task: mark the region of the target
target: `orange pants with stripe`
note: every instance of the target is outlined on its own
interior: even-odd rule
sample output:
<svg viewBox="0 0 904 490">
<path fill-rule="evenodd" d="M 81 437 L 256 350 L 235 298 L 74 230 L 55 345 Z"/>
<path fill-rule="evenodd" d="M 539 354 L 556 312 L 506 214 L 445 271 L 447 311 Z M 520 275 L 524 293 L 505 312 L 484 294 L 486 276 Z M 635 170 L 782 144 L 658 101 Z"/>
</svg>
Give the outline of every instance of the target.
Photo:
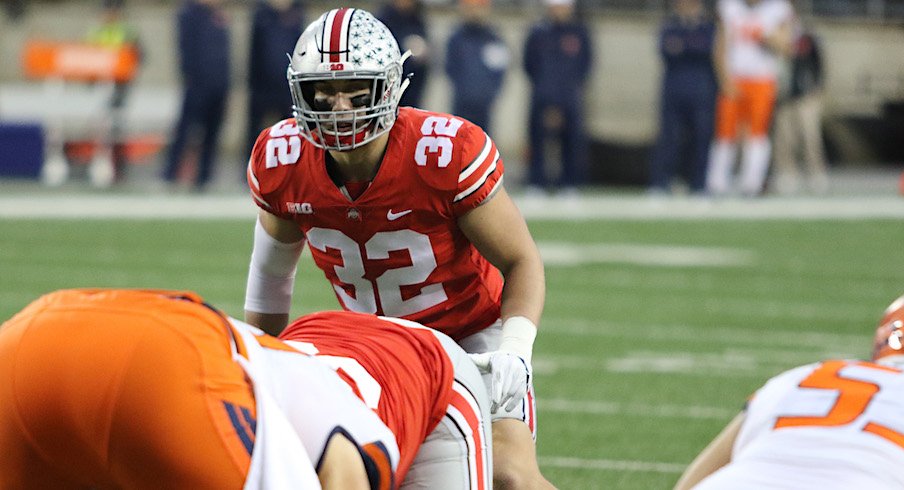
<svg viewBox="0 0 904 490">
<path fill-rule="evenodd" d="M 716 138 L 722 140 L 735 140 L 742 123 L 752 137 L 763 137 L 768 135 L 771 120 L 776 98 L 777 88 L 776 82 L 772 80 L 737 79 L 734 81 L 737 92 L 735 97 L 730 98 L 722 94 L 718 96 L 717 103 L 716 126 Z"/>
<path fill-rule="evenodd" d="M 200 299 L 190 293 L 119 290 L 69 290 L 49 294 L 36 301 L 0 327 L 0 489 L 163 488 L 198 489 L 242 489 L 250 462 L 256 416 L 252 389 L 240 366 L 233 361 L 229 327 L 223 316 L 200 303 Z M 185 301 L 168 297 L 185 296 Z"/>
</svg>

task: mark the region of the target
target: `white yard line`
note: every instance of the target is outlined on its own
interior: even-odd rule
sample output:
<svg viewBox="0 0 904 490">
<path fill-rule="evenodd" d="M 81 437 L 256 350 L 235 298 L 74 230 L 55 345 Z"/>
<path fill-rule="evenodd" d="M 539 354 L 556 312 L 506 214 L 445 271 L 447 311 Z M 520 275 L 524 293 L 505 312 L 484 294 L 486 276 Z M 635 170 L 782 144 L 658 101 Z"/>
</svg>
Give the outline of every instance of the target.
<svg viewBox="0 0 904 490">
<path fill-rule="evenodd" d="M 575 317 L 545 316 L 543 322 L 542 335 L 569 335 L 599 337 L 634 338 L 641 336 L 659 341 L 698 339 L 702 341 L 718 341 L 736 347 L 740 345 L 757 347 L 774 346 L 785 348 L 796 346 L 811 348 L 819 345 L 822 349 L 847 351 L 852 348 L 869 347 L 864 342 L 863 333 L 849 334 L 826 332 L 805 332 L 790 330 L 761 329 L 753 332 L 747 327 L 735 327 L 728 325 L 721 327 L 707 327 L 679 324 L 660 325 L 617 323 L 591 320 Z"/>
<path fill-rule="evenodd" d="M 575 200 L 539 199 L 515 198 L 525 216 L 536 219 L 632 219 L 652 220 L 662 219 L 848 219 L 904 217 L 904 198 L 892 195 L 873 197 L 869 196 L 805 197 L 782 198 L 769 196 L 757 199 L 728 198 L 724 199 L 689 198 L 653 198 L 642 196 L 593 196 Z"/>
<path fill-rule="evenodd" d="M 674 463 L 668 463 L 641 461 L 598 459 L 590 459 L 569 457 L 549 456 L 540 456 L 538 460 L 541 466 L 564 468 L 606 471 L 637 472 L 655 473 L 678 474 L 682 473 L 686 467 L 686 465 Z"/>
<path fill-rule="evenodd" d="M 855 355 L 826 355 L 822 352 L 806 352 L 782 361 L 767 357 L 760 359 L 754 352 L 741 356 L 724 351 L 701 353 L 652 351 L 633 351 L 610 357 L 598 356 L 535 356 L 533 363 L 534 373 L 539 376 L 555 376 L 564 371 L 575 372 L 579 375 L 607 373 L 607 375 L 628 374 L 655 374 L 697 376 L 705 378 L 765 380 L 788 368 L 828 358 L 855 358 Z"/>
<path fill-rule="evenodd" d="M 100 219 L 116 218 L 133 219 L 157 219 L 164 218 L 209 219 L 220 218 L 253 220 L 256 215 L 256 208 L 247 196 L 196 196 L 153 194 L 107 195 L 56 195 L 48 193 L 32 196 L 13 196 L 0 198 L 0 218 L 48 218 L 71 219 L 93 218 Z"/>
<path fill-rule="evenodd" d="M 755 254 L 748 250 L 714 247 L 669 246 L 636 244 L 581 244 L 562 242 L 537 242 L 544 263 L 548 265 L 565 266 L 599 263 L 612 263 L 657 266 L 668 266 L 691 267 L 712 266 L 717 267 L 750 265 L 754 264 Z"/>
<path fill-rule="evenodd" d="M 544 414 L 551 413 L 583 414 L 590 415 L 624 415 L 659 418 L 673 418 L 713 420 L 726 421 L 737 414 L 738 410 L 731 410 L 719 407 L 699 406 L 684 406 L 663 404 L 651 405 L 634 403 L 630 404 L 614 402 L 573 400 L 567 399 L 547 399 L 540 397 L 537 402 L 539 411 Z"/>
<path fill-rule="evenodd" d="M 688 198 L 654 199 L 640 195 L 636 196 L 585 196 L 575 200 L 514 198 L 527 219 L 581 220 L 594 219 L 628 219 L 632 220 L 677 219 L 835 219 L 904 218 L 904 199 L 898 196 L 795 198 L 766 197 L 758 199 L 695 199 Z M 249 196 L 242 193 L 191 195 L 143 192 L 120 194 L 81 193 L 68 190 L 54 191 L 39 187 L 30 191 L 7 188 L 0 200 L 0 218 L 126 218 L 135 219 L 168 218 L 205 219 L 218 218 L 253 219 L 256 209 Z"/>
</svg>

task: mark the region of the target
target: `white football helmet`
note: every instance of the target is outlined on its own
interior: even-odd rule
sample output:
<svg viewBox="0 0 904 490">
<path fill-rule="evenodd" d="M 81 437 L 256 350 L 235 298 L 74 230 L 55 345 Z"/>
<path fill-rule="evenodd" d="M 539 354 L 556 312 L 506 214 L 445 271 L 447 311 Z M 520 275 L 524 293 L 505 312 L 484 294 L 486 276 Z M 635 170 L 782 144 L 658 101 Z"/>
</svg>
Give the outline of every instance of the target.
<svg viewBox="0 0 904 490">
<path fill-rule="evenodd" d="M 900 367 L 904 367 L 904 294 L 888 306 L 879 322 L 875 335 L 872 359 L 875 362 L 894 365 Z"/>
<path fill-rule="evenodd" d="M 399 100 L 409 81 L 402 76 L 402 64 L 411 53 L 401 54 L 396 40 L 388 28 L 367 11 L 353 8 L 338 8 L 327 12 L 308 26 L 299 38 L 292 54 L 287 74 L 293 102 L 293 110 L 300 134 L 316 146 L 329 150 L 347 151 L 364 145 L 391 129 L 397 117 Z M 367 80 L 372 84 L 367 102 L 350 110 L 327 110 L 320 104 L 314 104 L 314 83 L 332 80 Z M 362 98 L 354 97 L 355 102 L 361 102 Z"/>
</svg>

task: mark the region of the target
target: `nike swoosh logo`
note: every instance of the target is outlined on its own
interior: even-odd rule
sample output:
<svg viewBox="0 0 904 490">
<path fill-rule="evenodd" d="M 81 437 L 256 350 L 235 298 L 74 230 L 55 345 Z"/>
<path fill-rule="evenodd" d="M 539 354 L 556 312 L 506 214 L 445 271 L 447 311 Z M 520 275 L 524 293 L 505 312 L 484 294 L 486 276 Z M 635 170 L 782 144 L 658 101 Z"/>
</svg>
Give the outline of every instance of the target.
<svg viewBox="0 0 904 490">
<path fill-rule="evenodd" d="M 393 221 L 398 219 L 412 212 L 412 210 L 410 209 L 395 213 L 390 209 L 387 214 L 387 218 L 389 221 Z"/>
</svg>

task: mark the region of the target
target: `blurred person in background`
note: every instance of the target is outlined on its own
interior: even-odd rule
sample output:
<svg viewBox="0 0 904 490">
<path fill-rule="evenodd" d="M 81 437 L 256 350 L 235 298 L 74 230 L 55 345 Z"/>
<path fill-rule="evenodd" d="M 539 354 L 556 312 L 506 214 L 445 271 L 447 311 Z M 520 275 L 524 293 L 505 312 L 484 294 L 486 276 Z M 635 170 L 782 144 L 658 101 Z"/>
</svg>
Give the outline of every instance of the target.
<svg viewBox="0 0 904 490">
<path fill-rule="evenodd" d="M 904 427 L 900 415 L 904 410 L 904 295 L 886 309 L 875 331 L 871 361 L 833 359 L 794 368 L 771 379 L 748 400 L 747 405 L 693 461 L 678 481 L 675 490 L 749 490 L 772 489 L 852 490 L 856 489 L 891 490 L 904 488 L 904 474 L 898 470 L 904 463 Z"/>
<path fill-rule="evenodd" d="M 523 65 L 532 87 L 532 93 L 529 116 L 529 167 L 528 194 L 539 195 L 552 188 L 559 188 L 565 196 L 574 196 L 582 183 L 586 162 L 587 143 L 584 118 L 584 91 L 593 61 L 592 43 L 588 29 L 575 12 L 574 0 L 542 0 L 546 10 L 546 17 L 532 27 L 525 41 Z M 547 146 L 556 142 L 561 148 L 560 176 L 554 182 L 549 179 L 546 158 Z"/>
<path fill-rule="evenodd" d="M 459 0 L 459 6 L 463 20 L 461 25 L 454 31 L 448 40 L 446 48 L 445 70 L 453 86 L 452 113 L 469 120 L 489 132 L 491 127 L 490 115 L 499 94 L 510 59 L 509 50 L 490 24 L 491 0 Z"/>
<path fill-rule="evenodd" d="M 664 65 L 660 99 L 660 125 L 658 138 L 651 161 L 650 172 L 650 189 L 652 193 L 663 194 L 671 192 L 674 177 L 679 170 L 683 173 L 690 192 L 696 195 L 705 192 L 709 152 L 715 121 L 715 103 L 717 88 L 713 58 L 716 26 L 713 20 L 707 13 L 702 0 L 671 0 L 672 14 L 667 17 L 661 28 L 659 36 L 659 49 Z"/>
<path fill-rule="evenodd" d="M 743 135 L 742 161 L 739 173 L 737 188 L 744 196 L 759 196 L 763 191 L 771 156 L 771 143 L 769 139 L 769 129 L 776 97 L 780 65 L 790 53 L 794 11 L 788 0 L 719 0 L 717 4 L 718 22 L 716 49 L 716 68 L 720 90 L 717 102 L 716 138 L 711 151 L 707 181 L 707 190 L 714 195 L 723 195 L 735 190 L 732 181 L 738 151 L 737 140 Z"/>
<path fill-rule="evenodd" d="M 85 39 L 88 43 L 108 48 L 132 50 L 140 64 L 143 57 L 143 51 L 139 36 L 132 26 L 126 22 L 124 12 L 125 0 L 103 0 L 101 6 L 100 23 L 89 30 Z M 114 82 L 109 104 L 108 120 L 103 123 L 106 127 L 104 138 L 105 147 L 96 151 L 109 151 L 109 155 L 112 173 L 109 177 L 95 177 L 106 181 L 101 185 L 111 183 L 122 178 L 125 161 L 124 149 L 125 125 L 125 106 L 132 80 Z"/>
<path fill-rule="evenodd" d="M 399 43 L 402 52 L 411 51 L 411 56 L 404 62 L 404 76 L 411 75 L 408 88 L 402 96 L 400 106 L 422 107 L 423 97 L 429 76 L 432 52 L 424 12 L 424 8 L 421 0 L 391 0 L 376 13 L 376 17 L 387 26 Z"/>
<path fill-rule="evenodd" d="M 10 21 L 19 22 L 24 15 L 26 10 L 26 0 L 5 0 L 3 3 L 3 9 Z"/>
<path fill-rule="evenodd" d="M 774 188 L 779 194 L 793 194 L 801 189 L 798 154 L 802 154 L 808 190 L 816 194 L 823 194 L 828 191 L 828 178 L 822 130 L 822 117 L 824 77 L 823 59 L 818 37 L 802 23 L 796 23 L 793 52 L 788 64 L 787 95 L 779 104 L 775 119 Z"/>
<path fill-rule="evenodd" d="M 304 29 L 304 2 L 300 0 L 256 0 L 253 8 L 248 65 L 249 89 L 247 132 L 245 154 L 249 154 L 258 135 L 268 121 L 290 117 L 292 103 L 290 94 L 286 89 L 286 63 L 298 38 Z M 242 175 L 244 179 L 244 165 Z"/>
<path fill-rule="evenodd" d="M 197 171 L 192 187 L 197 191 L 203 190 L 209 182 L 217 155 L 221 128 L 229 93 L 231 78 L 231 58 L 229 20 L 221 0 L 184 0 L 177 13 L 178 51 L 179 66 L 183 84 L 183 98 L 180 114 L 172 135 L 163 177 L 166 182 L 175 184 L 189 144 L 195 141 L 195 137 L 200 132 L 200 147 L 197 158 Z"/>
</svg>

